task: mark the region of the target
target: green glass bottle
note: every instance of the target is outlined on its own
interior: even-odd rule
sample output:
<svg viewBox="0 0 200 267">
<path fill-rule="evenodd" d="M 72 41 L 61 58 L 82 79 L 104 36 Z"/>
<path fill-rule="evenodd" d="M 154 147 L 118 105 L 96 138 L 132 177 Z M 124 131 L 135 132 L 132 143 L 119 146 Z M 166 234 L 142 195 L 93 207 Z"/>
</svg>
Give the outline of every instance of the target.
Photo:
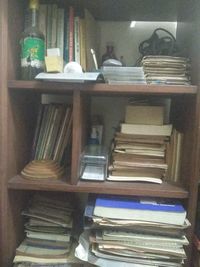
<svg viewBox="0 0 200 267">
<path fill-rule="evenodd" d="M 34 80 L 35 76 L 39 73 L 44 71 L 44 64 L 45 48 L 44 35 L 39 31 L 38 24 L 38 16 L 39 0 L 30 0 L 29 5 L 29 10 L 30 14 L 29 19 L 28 26 L 24 31 L 20 42 L 21 48 L 21 79 L 24 80 Z"/>
</svg>

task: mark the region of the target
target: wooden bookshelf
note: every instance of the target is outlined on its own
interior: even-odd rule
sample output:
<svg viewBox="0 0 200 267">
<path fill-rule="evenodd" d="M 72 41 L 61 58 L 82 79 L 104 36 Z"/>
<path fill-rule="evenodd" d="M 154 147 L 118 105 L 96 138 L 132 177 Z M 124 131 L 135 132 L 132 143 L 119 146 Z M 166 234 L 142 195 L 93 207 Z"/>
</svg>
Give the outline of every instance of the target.
<svg viewBox="0 0 200 267">
<path fill-rule="evenodd" d="M 32 192 L 43 191 L 66 193 L 70 192 L 86 194 L 91 193 L 100 193 L 122 195 L 173 198 L 182 201 L 187 209 L 187 216 L 191 223 L 188 233 L 188 239 L 192 241 L 195 219 L 195 212 L 197 201 L 197 188 L 199 176 L 200 130 L 200 89 L 199 85 L 200 61 L 198 56 L 200 47 L 200 35 L 199 20 L 200 2 L 193 0 L 184 0 L 180 1 L 170 0 L 166 1 L 160 0 L 141 1 L 127 0 L 98 0 L 74 1 L 76 6 L 84 5 L 93 14 L 95 19 L 101 21 L 105 20 L 122 21 L 128 20 L 153 21 L 177 21 L 177 39 L 182 50 L 191 58 L 192 68 L 192 85 L 188 86 L 164 85 L 111 85 L 103 83 L 73 83 L 30 81 L 19 81 L 20 73 L 19 41 L 23 27 L 26 1 L 2 0 L 0 4 L 0 61 L 1 65 L 0 88 L 0 166 L 1 173 L 0 185 L 0 194 L 1 198 L 0 205 L 1 220 L 0 225 L 0 267 L 11 267 L 16 248 L 24 237 L 23 221 L 21 217 L 21 211 L 26 205 Z M 90 102 L 93 97 L 109 97 L 112 104 L 112 97 L 130 97 L 136 95 L 155 96 L 172 99 L 172 122 L 184 131 L 184 144 L 181 185 L 176 185 L 164 182 L 159 185 L 142 183 L 92 182 L 80 181 L 78 173 L 80 154 L 86 143 L 88 127 L 87 121 L 90 117 Z M 71 174 L 62 180 L 52 181 L 48 180 L 42 181 L 32 181 L 23 179 L 19 174 L 29 160 L 36 121 L 37 109 L 43 94 L 66 95 L 70 99 L 73 109 L 72 154 Z M 192 246 L 189 246 L 187 267 L 192 266 Z M 113 113 L 117 107 L 113 105 Z"/>
</svg>

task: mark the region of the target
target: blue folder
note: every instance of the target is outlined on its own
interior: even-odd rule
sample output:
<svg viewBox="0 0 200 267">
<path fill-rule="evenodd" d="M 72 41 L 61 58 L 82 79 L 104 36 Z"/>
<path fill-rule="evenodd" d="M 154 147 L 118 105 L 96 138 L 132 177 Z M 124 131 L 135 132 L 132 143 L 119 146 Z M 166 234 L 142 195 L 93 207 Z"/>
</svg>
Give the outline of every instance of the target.
<svg viewBox="0 0 200 267">
<path fill-rule="evenodd" d="M 118 196 L 98 196 L 96 200 L 95 206 L 107 207 L 114 208 L 131 209 L 150 210 L 157 211 L 176 212 L 185 212 L 184 208 L 180 203 L 164 199 L 148 198 L 130 198 Z"/>
</svg>

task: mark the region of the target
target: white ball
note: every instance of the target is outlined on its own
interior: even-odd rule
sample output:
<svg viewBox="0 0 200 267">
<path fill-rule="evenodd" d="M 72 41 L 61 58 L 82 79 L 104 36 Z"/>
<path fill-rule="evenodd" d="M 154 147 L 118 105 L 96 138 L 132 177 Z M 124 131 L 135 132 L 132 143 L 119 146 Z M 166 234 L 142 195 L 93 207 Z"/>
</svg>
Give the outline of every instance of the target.
<svg viewBox="0 0 200 267">
<path fill-rule="evenodd" d="M 82 69 L 81 65 L 78 63 L 73 61 L 68 63 L 67 63 L 64 68 L 64 73 L 81 73 L 83 72 Z"/>
</svg>

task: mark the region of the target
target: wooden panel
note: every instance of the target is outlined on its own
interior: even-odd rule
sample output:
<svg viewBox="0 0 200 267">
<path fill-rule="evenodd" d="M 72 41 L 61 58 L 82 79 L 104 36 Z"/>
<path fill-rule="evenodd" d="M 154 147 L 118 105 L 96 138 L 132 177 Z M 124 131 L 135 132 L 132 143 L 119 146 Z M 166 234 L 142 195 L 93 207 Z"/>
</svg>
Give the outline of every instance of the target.
<svg viewBox="0 0 200 267">
<path fill-rule="evenodd" d="M 72 162 L 71 183 L 76 185 L 79 178 L 79 172 L 80 156 L 86 144 L 88 136 L 88 124 L 89 114 L 90 104 L 89 99 L 87 96 L 83 95 L 79 91 L 75 91 L 74 93 L 73 110 L 73 130 L 72 151 Z"/>
<path fill-rule="evenodd" d="M 41 182 L 30 180 L 24 179 L 19 175 L 14 177 L 10 180 L 8 184 L 8 188 L 12 189 L 21 190 L 19 189 L 28 190 L 37 190 L 54 191 L 73 192 L 96 193 L 115 194 L 120 195 L 120 194 L 124 195 L 141 196 L 139 195 L 146 196 L 164 197 L 177 198 L 181 198 L 186 199 L 188 196 L 188 192 L 183 187 L 176 185 L 171 184 L 164 182 L 160 185 L 155 184 L 145 183 L 115 182 L 107 182 L 109 181 L 101 182 L 90 182 L 80 181 L 75 185 L 71 185 L 68 180 L 63 180 L 39 181 Z"/>
<path fill-rule="evenodd" d="M 185 118 L 185 123 L 184 127 L 185 131 L 185 140 L 184 145 L 185 151 L 183 161 L 183 165 L 182 172 L 184 176 L 185 182 L 189 191 L 189 198 L 187 203 L 188 213 L 188 217 L 193 226 L 188 229 L 188 237 L 191 242 L 194 229 L 195 221 L 196 208 L 197 198 L 198 182 L 199 178 L 199 170 L 200 130 L 200 97 L 198 92 L 197 98 L 193 98 L 185 99 L 185 111 L 182 113 Z M 180 3 L 179 10 L 177 30 L 177 36 L 178 42 L 183 52 L 190 57 L 192 65 L 192 79 L 193 83 L 199 85 L 200 56 L 199 52 L 200 44 L 200 30 L 199 26 L 200 20 L 199 14 L 200 10 L 200 1 L 192 1 L 182 0 Z M 192 255 L 191 251 L 193 246 L 190 246 L 187 251 L 188 255 L 188 260 L 186 265 L 191 266 Z"/>
<path fill-rule="evenodd" d="M 73 122 L 72 141 L 72 156 L 71 175 L 71 182 L 72 184 L 76 184 L 78 179 L 79 167 L 79 162 L 82 144 L 82 128 L 83 124 L 82 109 L 82 101 L 80 93 L 80 91 L 74 91 L 73 102 Z"/>
<path fill-rule="evenodd" d="M 0 266 L 4 267 L 8 267 L 12 265 L 12 261 L 16 246 L 22 237 L 22 227 L 23 225 L 20 216 L 20 211 L 22 204 L 26 202 L 24 196 L 27 192 L 8 194 L 7 185 L 7 181 L 10 175 L 16 174 L 16 166 L 19 162 L 20 157 L 15 155 L 16 151 L 11 149 L 13 142 L 13 136 L 15 136 L 16 130 L 13 126 L 13 122 L 11 114 L 9 96 L 7 88 L 7 78 L 8 74 L 15 77 L 16 72 L 15 67 L 15 58 L 17 54 L 11 47 L 13 46 L 13 37 L 16 33 L 16 30 L 8 31 L 8 5 L 8 1 L 0 1 L 0 60 L 1 64 L 0 71 L 1 75 L 0 76 L 0 169 L 1 173 L 0 182 L 0 211 L 1 215 L 0 232 L 0 245 L 1 249 L 0 262 Z M 13 5 L 13 13 L 17 14 L 17 10 Z M 17 21 L 13 21 L 13 26 L 17 26 Z M 12 60 L 8 62 L 8 54 L 10 58 L 13 56 Z M 14 17 L 11 18 L 15 20 Z"/>
<path fill-rule="evenodd" d="M 132 21 L 130 20 L 139 21 L 177 21 L 177 3 L 181 0 L 141 0 L 91 0 L 56 0 L 59 2 L 64 3 L 64 5 L 68 5 L 72 4 L 76 9 L 81 10 L 86 7 L 97 20 L 118 21 Z M 49 0 L 41 0 L 41 2 L 49 2 Z"/>
<path fill-rule="evenodd" d="M 12 167 L 8 174 L 8 177 L 11 177 L 12 175 L 17 173 L 29 162 L 31 153 L 32 143 L 33 138 L 35 129 L 36 119 L 38 104 L 40 101 L 40 95 L 36 94 L 28 93 L 21 93 L 11 92 L 9 95 L 9 100 L 10 108 L 8 116 L 9 116 L 9 132 L 8 136 L 10 141 L 9 144 L 9 160 L 12 164 Z"/>
<path fill-rule="evenodd" d="M 130 20 L 139 21 L 177 21 L 177 1 L 173 0 L 164 1 L 166 0 L 142 0 L 144 1 L 138 0 L 112 0 L 114 1 L 106 0 L 94 0 L 92 1 L 88 0 L 84 0 L 85 4 L 93 15 L 97 20 L 106 20 L 110 21 L 113 20 L 132 21 Z"/>
<path fill-rule="evenodd" d="M 1 216 L 0 227 L 0 266 L 4 266 L 8 263 L 8 259 L 10 255 L 7 251 L 8 248 L 8 243 L 4 241 L 7 240 L 8 235 L 7 234 L 7 225 L 8 221 L 7 212 L 7 203 L 6 177 L 7 152 L 7 95 L 6 80 L 7 56 L 6 58 L 7 50 L 7 23 L 6 19 L 7 9 L 7 1 L 0 1 L 0 48 L 0 107 L 0 171 L 1 175 L 0 180 L 0 212 Z M 5 257 L 6 251 L 7 255 Z"/>
<path fill-rule="evenodd" d="M 193 128 L 188 128 L 188 132 L 190 129 L 192 133 L 188 134 L 187 138 L 188 142 L 188 149 L 185 154 L 186 155 L 187 155 L 190 160 L 190 176 L 187 178 L 189 179 L 188 183 L 188 187 L 190 196 L 188 200 L 188 206 L 187 204 L 188 213 L 188 217 L 192 225 L 189 229 L 188 232 L 188 236 L 190 241 L 192 242 L 193 235 L 195 224 L 195 220 L 197 204 L 198 191 L 199 171 L 200 148 L 200 94 L 198 94 L 196 104 L 194 107 L 194 118 L 193 122 L 189 123 L 189 120 L 191 120 L 191 117 L 188 117 L 188 127 L 193 126 Z M 188 265 L 190 264 L 192 245 L 189 248 L 189 256 L 188 260 L 189 264 Z"/>
<path fill-rule="evenodd" d="M 8 87 L 13 90 L 20 91 L 24 90 L 27 91 L 39 92 L 60 93 L 66 93 L 70 91 L 75 90 L 74 91 L 79 89 L 83 92 L 85 92 L 93 94 L 97 93 L 112 94 L 125 94 L 129 93 L 162 94 L 197 94 L 197 86 L 187 86 L 165 85 L 110 85 L 102 83 L 86 83 L 82 84 L 72 83 L 57 83 L 33 81 L 28 81 L 8 80 Z"/>
<path fill-rule="evenodd" d="M 71 90 L 78 90 L 80 86 L 80 84 L 74 83 L 52 82 L 32 81 L 13 80 L 9 80 L 8 83 L 8 88 L 10 88 L 17 91 L 31 91 L 41 93 L 69 93 L 73 91 Z"/>
<path fill-rule="evenodd" d="M 7 2 L 8 2 L 8 19 L 7 16 L 8 22 L 8 40 L 6 44 L 8 48 L 8 78 L 11 79 L 18 79 L 20 76 L 20 40 L 22 33 L 24 29 L 24 5 L 25 1 L 5 0 L 2 1 Z"/>
</svg>

